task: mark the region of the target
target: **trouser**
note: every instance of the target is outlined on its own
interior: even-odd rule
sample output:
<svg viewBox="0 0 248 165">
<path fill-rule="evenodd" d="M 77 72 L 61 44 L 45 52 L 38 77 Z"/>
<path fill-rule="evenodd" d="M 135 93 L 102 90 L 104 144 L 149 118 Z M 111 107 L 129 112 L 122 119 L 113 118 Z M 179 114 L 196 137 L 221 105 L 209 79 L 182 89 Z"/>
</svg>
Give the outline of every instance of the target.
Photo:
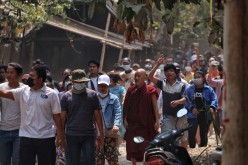
<svg viewBox="0 0 248 165">
<path fill-rule="evenodd" d="M 20 164 L 18 165 L 35 165 L 36 158 L 37 156 L 38 161 L 38 165 L 55 165 L 56 155 L 55 139 L 54 137 L 50 138 L 39 139 L 33 138 L 21 137 L 20 146 Z"/>
<path fill-rule="evenodd" d="M 74 136 L 66 135 L 67 145 L 68 152 L 69 158 L 71 165 L 94 165 L 96 164 L 95 155 L 95 136 Z"/>
<path fill-rule="evenodd" d="M 216 133 L 220 138 L 221 130 L 222 116 L 222 110 L 220 109 L 217 110 L 217 115 L 215 121 L 216 129 Z"/>
<path fill-rule="evenodd" d="M 11 161 L 12 163 L 12 165 L 18 165 L 19 163 L 19 153 L 20 145 L 19 130 L 3 131 L 2 129 L 0 132 L 0 165 L 11 165 Z"/>
<path fill-rule="evenodd" d="M 109 165 L 118 165 L 118 157 L 117 146 L 117 142 L 118 138 L 114 138 L 106 137 L 104 139 L 104 146 L 103 148 L 99 148 L 97 152 L 97 165 L 104 165 L 105 163 L 105 159 L 107 159 Z"/>
<path fill-rule="evenodd" d="M 188 124 L 193 126 L 188 130 L 188 139 L 190 148 L 195 148 L 196 140 L 196 138 L 195 140 L 198 125 L 199 125 L 200 135 L 200 143 L 199 147 L 202 147 L 207 146 L 208 142 L 208 130 L 211 122 L 212 121 L 208 120 L 207 112 L 200 112 L 197 117 L 198 118 L 188 118 Z"/>
</svg>

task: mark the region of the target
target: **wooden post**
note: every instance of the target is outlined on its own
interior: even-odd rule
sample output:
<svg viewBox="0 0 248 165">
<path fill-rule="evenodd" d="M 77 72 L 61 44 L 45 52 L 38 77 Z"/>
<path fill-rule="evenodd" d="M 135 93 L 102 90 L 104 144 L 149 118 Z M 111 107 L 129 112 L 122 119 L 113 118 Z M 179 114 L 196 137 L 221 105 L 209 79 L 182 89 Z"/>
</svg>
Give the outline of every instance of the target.
<svg viewBox="0 0 248 165">
<path fill-rule="evenodd" d="M 131 55 L 132 51 L 130 48 L 128 51 L 128 56 L 131 60 Z"/>
<path fill-rule="evenodd" d="M 247 164 L 248 160 L 247 152 L 248 146 L 248 128 L 247 130 L 248 122 L 248 71 L 247 73 L 248 67 L 248 27 L 248 0 L 225 0 L 224 29 L 224 56 L 225 58 L 224 67 L 226 75 L 226 86 L 224 89 L 224 111 L 223 122 L 225 130 L 223 138 L 223 148 L 222 165 L 232 165 L 236 164 L 239 165 L 243 164 Z"/>
<path fill-rule="evenodd" d="M 101 72 L 103 68 L 103 66 L 105 55 L 106 47 L 106 43 L 104 40 L 103 44 L 102 49 L 100 62 L 100 66 L 99 71 Z M 109 11 L 106 24 L 104 38 L 107 38 L 108 36 L 109 27 L 111 16 L 110 12 Z"/>
<path fill-rule="evenodd" d="M 123 53 L 123 46 L 120 50 L 118 61 L 118 63 L 121 61 Z"/>
</svg>

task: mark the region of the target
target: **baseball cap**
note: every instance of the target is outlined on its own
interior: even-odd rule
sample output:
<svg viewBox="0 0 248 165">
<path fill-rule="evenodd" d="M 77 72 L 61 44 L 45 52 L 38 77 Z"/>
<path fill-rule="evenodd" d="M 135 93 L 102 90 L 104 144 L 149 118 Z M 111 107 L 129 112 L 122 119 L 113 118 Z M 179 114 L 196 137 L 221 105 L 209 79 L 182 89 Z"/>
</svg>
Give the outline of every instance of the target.
<svg viewBox="0 0 248 165">
<path fill-rule="evenodd" d="M 110 79 L 108 75 L 102 75 L 100 76 L 99 76 L 98 80 L 98 84 L 106 84 L 108 87 L 110 84 Z"/>
<path fill-rule="evenodd" d="M 219 64 L 219 62 L 217 61 L 213 61 L 209 64 L 216 66 L 220 65 Z"/>
</svg>

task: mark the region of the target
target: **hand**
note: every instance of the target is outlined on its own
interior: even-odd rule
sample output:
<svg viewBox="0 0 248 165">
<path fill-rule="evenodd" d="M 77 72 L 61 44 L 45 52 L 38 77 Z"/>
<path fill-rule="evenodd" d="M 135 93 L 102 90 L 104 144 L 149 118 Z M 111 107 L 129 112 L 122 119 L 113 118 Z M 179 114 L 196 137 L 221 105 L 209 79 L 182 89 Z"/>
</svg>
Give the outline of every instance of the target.
<svg viewBox="0 0 248 165">
<path fill-rule="evenodd" d="M 127 129 L 128 127 L 128 123 L 125 118 L 124 123 L 124 128 Z"/>
<path fill-rule="evenodd" d="M 213 108 L 210 108 L 210 112 L 214 115 L 215 115 L 215 110 L 214 112 Z"/>
<path fill-rule="evenodd" d="M 104 135 L 102 134 L 100 134 L 98 142 L 98 148 L 100 149 L 104 147 Z"/>
<path fill-rule="evenodd" d="M 199 112 L 195 107 L 193 110 L 192 108 L 192 112 L 194 115 L 198 115 L 199 113 Z"/>
<path fill-rule="evenodd" d="M 171 107 L 174 108 L 178 105 L 178 102 L 176 101 L 172 101 L 170 104 Z"/>
<path fill-rule="evenodd" d="M 161 65 L 159 64 L 164 64 L 165 62 L 164 55 L 160 55 L 160 56 L 157 61 L 157 64 Z"/>
<path fill-rule="evenodd" d="M 115 125 L 114 126 L 112 129 L 113 132 L 116 133 L 119 131 L 119 127 Z"/>
<path fill-rule="evenodd" d="M 66 146 L 66 141 L 64 136 L 62 135 L 57 135 L 56 138 L 55 142 L 56 146 L 60 146 L 59 147 L 63 152 L 65 150 Z"/>
<path fill-rule="evenodd" d="M 156 120 L 155 125 L 154 123 L 154 127 L 155 131 L 158 131 L 160 127 L 160 120 Z"/>
</svg>

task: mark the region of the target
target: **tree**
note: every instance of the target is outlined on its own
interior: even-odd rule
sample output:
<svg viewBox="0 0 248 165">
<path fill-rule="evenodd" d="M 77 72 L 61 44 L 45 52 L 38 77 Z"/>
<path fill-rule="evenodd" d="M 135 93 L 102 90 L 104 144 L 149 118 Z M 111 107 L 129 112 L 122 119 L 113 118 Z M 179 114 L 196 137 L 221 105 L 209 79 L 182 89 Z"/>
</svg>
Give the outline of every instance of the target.
<svg viewBox="0 0 248 165">
<path fill-rule="evenodd" d="M 248 59 L 248 28 L 247 30 L 248 22 L 248 12 L 247 14 L 248 5 L 247 0 L 239 0 L 237 1 L 226 1 L 225 5 L 224 26 L 224 48 L 225 60 L 226 82 L 226 93 L 224 101 L 225 105 L 224 114 L 224 119 L 223 119 L 225 131 L 223 139 L 223 155 L 222 160 L 225 165 L 243 164 L 247 164 L 248 160 L 247 154 L 248 140 L 248 133 L 247 129 L 248 121 L 248 101 L 247 103 L 248 95 L 248 77 L 247 73 L 248 65 L 247 67 Z"/>
<path fill-rule="evenodd" d="M 8 43 L 19 42 L 24 35 L 27 30 L 28 29 L 36 27 L 41 27 L 51 16 L 55 15 L 59 15 L 65 18 L 66 14 L 65 9 L 70 8 L 72 2 L 68 0 L 61 1 L 59 0 L 11 0 L 5 1 L 7 0 L 0 0 L 0 31 L 1 29 L 0 42 L 1 44 Z"/>
<path fill-rule="evenodd" d="M 198 21 L 194 25 L 194 29 L 192 25 L 189 32 L 192 33 L 192 30 L 201 29 L 202 27 L 210 29 L 209 38 L 209 43 L 221 46 L 223 42 L 222 38 L 223 30 L 222 26 L 222 22 L 218 19 L 219 15 L 215 14 L 215 10 L 211 10 L 210 15 L 209 13 L 210 9 L 207 10 L 208 14 L 206 14 L 206 10 L 201 11 L 200 7 L 204 6 L 203 10 L 206 9 L 206 0 L 145 0 L 119 0 L 117 10 L 117 21 L 114 26 L 118 28 L 119 26 L 123 27 L 123 20 L 126 20 L 127 24 L 127 29 L 125 33 L 126 42 L 131 43 L 136 39 L 140 40 L 144 43 L 145 37 L 144 32 L 149 29 L 154 25 L 154 20 L 153 18 L 154 14 L 154 10 L 156 13 L 158 9 L 162 15 L 163 13 L 162 19 L 166 25 L 166 27 L 168 34 L 172 34 L 176 25 L 178 16 L 184 13 L 181 12 L 189 9 L 190 8 L 194 9 L 198 7 L 194 7 L 193 6 L 202 4 L 198 8 L 196 15 L 192 13 L 192 17 L 196 18 L 198 17 Z M 180 25 L 182 26 L 177 25 L 179 32 L 181 29 L 185 29 L 189 30 L 187 23 Z M 209 3 L 215 0 L 208 0 L 208 7 L 215 9 L 214 7 L 215 3 Z M 199 18 L 198 16 L 203 14 L 208 15 L 208 17 Z M 154 4 L 156 9 L 154 9 L 153 4 Z M 189 17 L 186 17 L 186 21 Z M 223 17 L 220 17 L 221 20 Z"/>
</svg>

